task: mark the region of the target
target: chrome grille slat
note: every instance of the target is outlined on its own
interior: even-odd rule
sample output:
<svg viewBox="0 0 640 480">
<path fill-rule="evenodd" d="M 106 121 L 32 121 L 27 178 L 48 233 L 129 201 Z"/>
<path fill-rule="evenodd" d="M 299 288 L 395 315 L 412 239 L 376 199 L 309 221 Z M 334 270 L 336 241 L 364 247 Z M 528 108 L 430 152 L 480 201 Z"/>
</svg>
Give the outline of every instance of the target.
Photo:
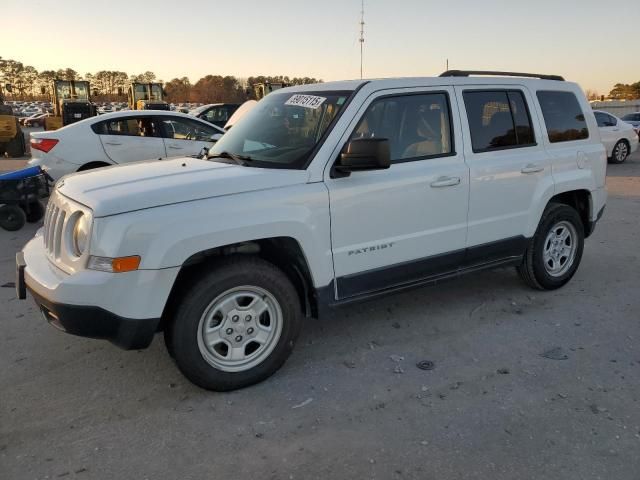
<svg viewBox="0 0 640 480">
<path fill-rule="evenodd" d="M 56 220 L 54 232 L 53 249 L 54 258 L 59 259 L 61 252 L 62 236 L 63 230 L 66 214 L 67 213 L 60 209 Z"/>
</svg>

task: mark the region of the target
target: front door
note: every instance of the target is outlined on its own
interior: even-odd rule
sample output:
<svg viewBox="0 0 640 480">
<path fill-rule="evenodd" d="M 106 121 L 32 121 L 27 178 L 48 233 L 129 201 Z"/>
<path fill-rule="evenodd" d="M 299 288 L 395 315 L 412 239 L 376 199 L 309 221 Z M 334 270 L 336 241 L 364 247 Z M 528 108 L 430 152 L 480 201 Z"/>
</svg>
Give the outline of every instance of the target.
<svg viewBox="0 0 640 480">
<path fill-rule="evenodd" d="M 594 112 L 601 137 L 602 142 L 605 146 L 608 155 L 611 155 L 616 142 L 618 141 L 620 137 L 618 133 L 620 128 L 617 125 L 617 120 L 613 117 L 603 112 Z"/>
<path fill-rule="evenodd" d="M 106 154 L 115 163 L 125 163 L 135 161 L 166 158 L 165 147 L 158 126 L 151 116 L 145 116 L 135 117 L 128 116 L 106 121 L 99 136 Z"/>
<path fill-rule="evenodd" d="M 325 180 L 330 195 L 332 252 L 336 279 L 336 299 L 340 300 L 421 282 L 428 278 L 455 272 L 464 257 L 468 202 L 468 170 L 461 151 L 462 138 L 457 114 L 452 114 L 453 90 L 449 88 L 422 88 L 380 92 L 371 96 L 354 119 L 341 142 L 341 146 L 353 138 L 387 138 L 390 143 L 392 164 L 388 170 L 355 172 L 346 177 L 339 178 L 327 171 Z"/>
</svg>

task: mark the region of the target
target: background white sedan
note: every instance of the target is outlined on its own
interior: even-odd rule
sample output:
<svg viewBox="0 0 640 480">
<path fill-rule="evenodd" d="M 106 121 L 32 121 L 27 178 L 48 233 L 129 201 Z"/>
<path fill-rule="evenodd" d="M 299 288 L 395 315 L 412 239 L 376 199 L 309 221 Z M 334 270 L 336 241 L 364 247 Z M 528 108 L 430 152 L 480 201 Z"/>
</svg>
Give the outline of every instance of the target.
<svg viewBox="0 0 640 480">
<path fill-rule="evenodd" d="M 595 115 L 601 136 L 601 139 L 606 149 L 610 163 L 623 163 L 629 155 L 637 150 L 639 141 L 638 136 L 632 125 L 628 124 L 617 117 L 607 112 L 594 110 Z"/>
<path fill-rule="evenodd" d="M 30 166 L 41 165 L 56 180 L 69 173 L 116 164 L 151 159 L 160 159 L 192 155 L 197 155 L 204 147 L 209 148 L 224 133 L 223 129 L 193 117 L 178 112 L 145 110 L 117 112 L 89 118 L 54 131 L 35 132 L 31 134 L 31 155 Z"/>
</svg>

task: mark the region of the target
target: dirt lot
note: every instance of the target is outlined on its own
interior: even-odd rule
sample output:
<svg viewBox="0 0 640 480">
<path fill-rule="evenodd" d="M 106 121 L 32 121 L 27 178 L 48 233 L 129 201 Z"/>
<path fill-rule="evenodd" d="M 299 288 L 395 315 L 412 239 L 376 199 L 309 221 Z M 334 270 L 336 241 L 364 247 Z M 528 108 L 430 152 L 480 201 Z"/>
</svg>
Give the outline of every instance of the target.
<svg viewBox="0 0 640 480">
<path fill-rule="evenodd" d="M 526 289 L 511 268 L 487 272 L 338 311 L 321 321 L 309 321 L 290 360 L 278 374 L 260 385 L 224 395 L 202 391 L 182 378 L 166 353 L 160 335 L 147 351 L 124 352 L 105 342 L 77 338 L 57 332 L 42 320 L 32 301 L 16 301 L 13 288 L 0 288 L 0 479 L 222 479 L 551 479 L 640 479 L 640 253 L 640 154 L 636 154 L 625 165 L 609 167 L 610 197 L 605 216 L 587 245 L 581 268 L 568 287 L 546 294 Z M 14 254 L 36 230 L 33 225 L 16 234 L 0 231 L 0 285 L 14 281 Z M 415 367 L 420 360 L 434 361 L 435 368 L 428 372 Z"/>
</svg>

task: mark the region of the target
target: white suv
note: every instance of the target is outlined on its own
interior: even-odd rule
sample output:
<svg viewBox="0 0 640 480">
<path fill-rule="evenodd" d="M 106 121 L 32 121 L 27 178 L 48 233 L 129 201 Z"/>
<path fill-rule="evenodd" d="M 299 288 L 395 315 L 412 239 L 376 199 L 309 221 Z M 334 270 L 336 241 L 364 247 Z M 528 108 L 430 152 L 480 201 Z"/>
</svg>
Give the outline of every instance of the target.
<svg viewBox="0 0 640 480">
<path fill-rule="evenodd" d="M 585 242 L 604 210 L 606 157 L 594 116 L 579 86 L 556 76 L 486 72 L 451 71 L 435 78 L 360 80 L 291 87 L 269 94 L 211 148 L 208 159 L 184 158 L 153 163 L 137 163 L 70 175 L 59 181 L 48 205 L 44 226 L 17 256 L 18 296 L 24 298 L 28 288 L 49 323 L 72 334 L 107 339 L 126 349 L 147 348 L 156 332 L 163 331 L 168 350 L 183 373 L 196 384 L 211 390 L 230 390 L 258 382 L 273 374 L 291 353 L 304 317 L 317 317 L 324 309 L 487 268 L 512 265 L 530 287 L 551 290 L 565 285 L 577 271 Z"/>
</svg>

